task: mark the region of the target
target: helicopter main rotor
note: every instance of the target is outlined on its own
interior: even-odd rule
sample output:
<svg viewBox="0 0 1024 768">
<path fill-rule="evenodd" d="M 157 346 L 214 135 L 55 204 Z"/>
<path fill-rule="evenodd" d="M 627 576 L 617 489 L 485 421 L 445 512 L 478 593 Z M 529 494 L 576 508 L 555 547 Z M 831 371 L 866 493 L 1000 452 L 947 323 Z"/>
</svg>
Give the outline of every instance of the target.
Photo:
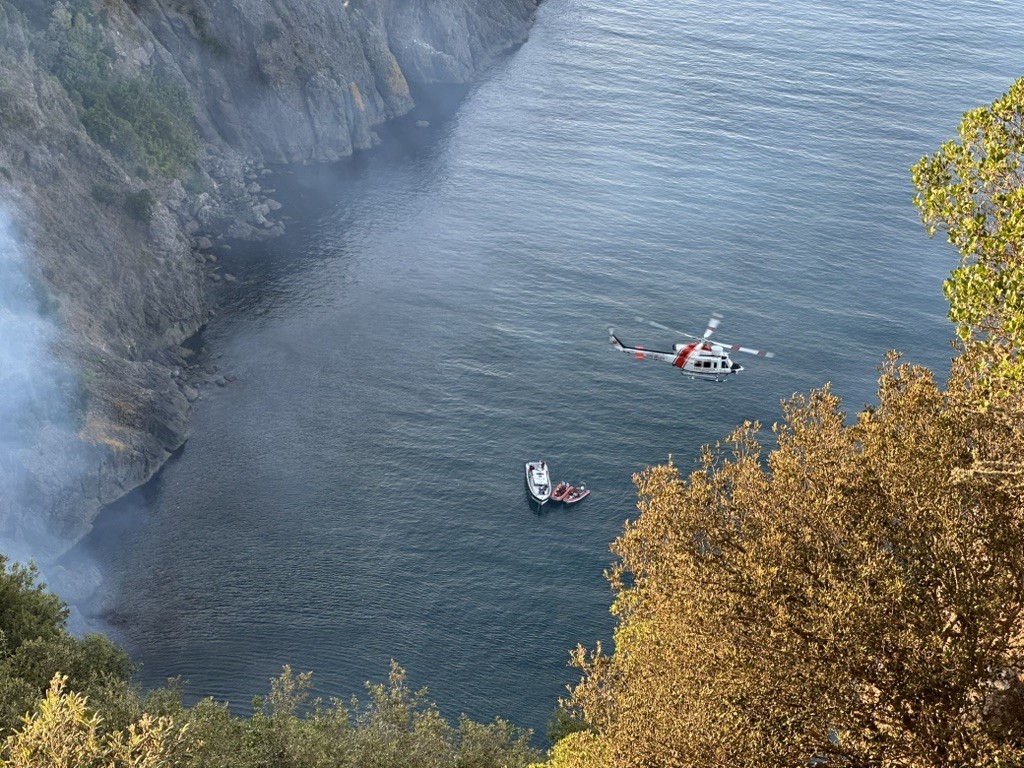
<svg viewBox="0 0 1024 768">
<path fill-rule="evenodd" d="M 696 336 L 664 325 L 660 323 L 637 316 L 636 321 L 664 331 L 697 341 L 712 341 L 711 336 L 721 323 L 722 315 L 714 312 L 710 317 L 703 336 Z M 765 358 L 775 357 L 774 353 L 719 341 L 715 340 L 713 343 L 732 352 L 741 352 Z"/>
</svg>

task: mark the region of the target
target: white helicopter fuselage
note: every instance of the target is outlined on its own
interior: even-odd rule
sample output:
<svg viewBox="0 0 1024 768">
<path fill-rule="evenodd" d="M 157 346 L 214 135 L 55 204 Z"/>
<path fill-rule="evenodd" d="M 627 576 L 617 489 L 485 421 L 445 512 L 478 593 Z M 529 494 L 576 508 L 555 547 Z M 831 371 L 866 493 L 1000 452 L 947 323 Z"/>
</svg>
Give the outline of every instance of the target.
<svg viewBox="0 0 1024 768">
<path fill-rule="evenodd" d="M 735 374 L 743 370 L 743 366 L 733 361 L 724 347 L 704 340 L 675 344 L 671 352 L 647 349 L 641 346 L 627 346 L 615 336 L 613 329 L 609 329 L 610 341 L 617 350 L 633 355 L 637 360 L 650 359 L 670 363 L 684 374 L 697 378 L 711 379 L 719 381 L 728 375 Z"/>
<path fill-rule="evenodd" d="M 720 378 L 725 375 L 734 374 L 743 370 L 743 366 L 733 361 L 723 347 L 716 344 L 704 342 L 693 342 L 686 344 L 674 344 L 673 351 L 677 354 L 672 364 L 684 373 L 696 376 L 708 376 L 714 378 Z"/>
</svg>

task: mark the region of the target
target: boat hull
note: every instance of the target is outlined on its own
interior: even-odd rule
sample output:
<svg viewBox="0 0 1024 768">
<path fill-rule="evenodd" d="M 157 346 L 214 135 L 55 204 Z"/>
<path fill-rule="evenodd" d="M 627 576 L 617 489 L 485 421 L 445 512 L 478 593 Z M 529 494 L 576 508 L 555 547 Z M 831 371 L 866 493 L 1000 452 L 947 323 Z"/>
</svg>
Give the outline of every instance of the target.
<svg viewBox="0 0 1024 768">
<path fill-rule="evenodd" d="M 564 497 L 560 500 L 565 504 L 570 505 L 578 503 L 590 495 L 590 489 L 584 489 L 583 490 L 579 490 L 571 497 Z"/>
<path fill-rule="evenodd" d="M 539 460 L 525 463 L 525 476 L 527 488 L 531 498 L 539 504 L 543 504 L 550 500 L 552 491 L 549 474 L 546 462 Z"/>
</svg>

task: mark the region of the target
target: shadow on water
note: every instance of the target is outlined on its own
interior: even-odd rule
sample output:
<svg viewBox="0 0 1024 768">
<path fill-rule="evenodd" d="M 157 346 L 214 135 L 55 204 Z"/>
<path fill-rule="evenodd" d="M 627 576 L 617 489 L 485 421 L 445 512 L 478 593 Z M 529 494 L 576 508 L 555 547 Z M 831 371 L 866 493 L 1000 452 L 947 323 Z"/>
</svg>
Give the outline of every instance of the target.
<svg viewBox="0 0 1024 768">
<path fill-rule="evenodd" d="M 193 365 L 201 369 L 223 354 L 207 342 L 227 321 L 259 318 L 295 299 L 289 288 L 305 271 L 318 268 L 326 256 L 336 260 L 355 255 L 343 252 L 322 253 L 310 247 L 310 221 L 337 219 L 382 169 L 421 165 L 435 161 L 444 152 L 439 146 L 472 87 L 439 85 L 416 89 L 413 94 L 417 106 L 410 113 L 376 128 L 381 141 L 377 146 L 330 165 L 276 166 L 259 179 L 265 194 L 282 200 L 281 218 L 287 223 L 300 220 L 300 226 L 287 226 L 284 235 L 262 241 L 224 240 L 214 246 L 218 269 L 238 277 L 237 281 L 220 283 L 212 287 L 218 316 L 182 345 L 194 351 Z M 75 600 L 71 607 L 79 630 L 86 632 L 100 631 L 121 642 L 138 621 L 139 604 L 117 599 L 131 592 L 132 573 L 127 570 L 122 548 L 160 513 L 159 501 L 164 477 L 190 450 L 187 441 L 151 479 L 100 511 L 89 534 L 59 559 L 58 564 L 71 570 L 99 563 L 105 580 L 87 598 Z M 185 697 L 194 701 L 208 692 L 196 691 Z"/>
<path fill-rule="evenodd" d="M 381 143 L 330 165 L 272 166 L 270 175 L 261 178 L 266 193 L 283 202 L 278 217 L 287 225 L 283 235 L 259 242 L 228 240 L 219 243 L 212 249 L 222 270 L 239 278 L 237 282 L 216 285 L 218 310 L 233 313 L 255 309 L 259 315 L 278 305 L 288 294 L 287 286 L 304 272 L 318 267 L 325 258 L 355 258 L 360 244 L 347 246 L 343 238 L 333 243 L 330 253 L 311 245 L 317 234 L 311 232 L 307 222 L 328 221 L 332 227 L 335 220 L 349 215 L 348 210 L 360 200 L 367 186 L 373 185 L 382 168 L 421 168 L 441 161 L 444 156 L 444 141 L 471 89 L 469 85 L 433 85 L 412 90 L 416 107 L 409 113 L 376 128 Z"/>
<path fill-rule="evenodd" d="M 275 179 L 289 201 L 292 208 L 301 207 L 303 219 L 315 218 L 335 208 L 345 200 L 345 186 L 352 187 L 366 181 L 380 164 L 415 164 L 444 151 L 438 142 L 457 119 L 459 110 L 471 92 L 471 86 L 452 86 L 437 85 L 413 90 L 416 107 L 408 113 L 375 128 L 381 142 L 372 148 L 356 152 L 351 156 L 331 165 L 275 166 Z M 337 197 L 340 185 L 342 198 Z"/>
<path fill-rule="evenodd" d="M 100 510 L 89 534 L 59 558 L 57 564 L 74 572 L 84 572 L 94 564 L 98 564 L 104 577 L 92 593 L 71 602 L 71 608 L 81 631 L 105 633 L 116 642 L 120 642 L 124 631 L 134 622 L 131 610 L 115 598 L 123 586 L 128 575 L 122 570 L 112 570 L 108 564 L 120 561 L 120 547 L 133 533 L 146 526 L 152 515 L 160 490 L 161 475 L 159 471 L 152 479 Z M 179 459 L 187 447 L 187 443 L 168 458 L 168 465 Z"/>
</svg>

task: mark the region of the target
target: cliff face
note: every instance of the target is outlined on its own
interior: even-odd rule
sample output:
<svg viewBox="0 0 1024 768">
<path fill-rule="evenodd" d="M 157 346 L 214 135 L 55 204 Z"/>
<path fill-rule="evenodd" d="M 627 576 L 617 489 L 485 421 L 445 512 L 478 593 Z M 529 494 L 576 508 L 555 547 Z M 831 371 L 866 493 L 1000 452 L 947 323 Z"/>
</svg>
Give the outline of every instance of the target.
<svg viewBox="0 0 1024 768">
<path fill-rule="evenodd" d="M 125 60 L 148 63 L 155 59 L 181 77 L 200 106 L 200 123 L 206 140 L 221 141 L 249 157 L 275 162 L 330 162 L 372 145 L 374 127 L 413 108 L 408 84 L 461 83 L 473 79 L 497 54 L 524 40 L 535 6 L 534 0 L 279 0 L 137 0 L 119 16 Z"/>
<path fill-rule="evenodd" d="M 206 323 L 207 258 L 202 253 L 212 236 L 267 237 L 282 231 L 271 215 L 276 203 L 263 197 L 255 178 L 264 162 L 331 162 L 376 143 L 375 127 L 413 108 L 410 85 L 471 81 L 498 54 L 524 40 L 535 9 L 535 0 L 96 0 L 92 1 L 0 0 L 0 194 L 41 319 L 56 329 L 44 352 L 64 374 L 58 402 L 35 408 L 41 415 L 0 436 L 0 551 L 36 554 L 44 540 L 60 549 L 85 535 L 98 509 L 147 480 L 185 439 L 193 391 L 185 374 L 190 353 L 180 345 Z M 96 34 L 111 78 L 157 76 L 182 88 L 195 106 L 195 124 L 202 142 L 196 165 L 178 178 L 145 172 L 104 146 L 82 123 L 87 104 L 58 79 L 36 38 L 55 24 L 74 35 Z M 0 306 L 0 342 L 5 330 Z"/>
</svg>

